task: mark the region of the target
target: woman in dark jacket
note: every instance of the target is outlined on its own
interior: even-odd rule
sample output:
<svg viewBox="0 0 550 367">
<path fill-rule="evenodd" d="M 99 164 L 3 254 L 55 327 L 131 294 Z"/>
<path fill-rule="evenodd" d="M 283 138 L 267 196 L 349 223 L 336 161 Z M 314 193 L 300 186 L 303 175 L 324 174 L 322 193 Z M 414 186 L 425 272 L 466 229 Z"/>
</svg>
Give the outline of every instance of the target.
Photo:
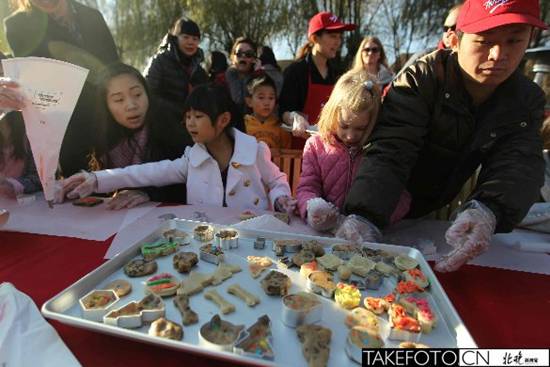
<svg viewBox="0 0 550 367">
<path fill-rule="evenodd" d="M 190 19 L 180 18 L 166 35 L 161 43 L 157 53 L 152 58 L 144 73 L 152 93 L 157 99 L 161 108 L 166 111 L 170 119 L 180 123 L 183 119 L 182 109 L 186 99 L 193 87 L 208 82 L 208 76 L 205 70 L 200 65 L 204 58 L 203 51 L 199 48 L 200 32 L 198 25 Z"/>
<path fill-rule="evenodd" d="M 86 168 L 92 145 L 88 137 L 96 135 L 95 126 L 93 119 L 95 88 L 92 82 L 98 69 L 118 60 L 118 56 L 114 41 L 103 17 L 97 10 L 83 5 L 73 0 L 15 0 L 14 4 L 17 11 L 4 20 L 8 44 L 16 57 L 35 56 L 57 59 L 79 65 L 91 71 L 80 96 L 69 124 L 61 147 L 60 164 L 63 175 L 67 176 Z"/>
</svg>

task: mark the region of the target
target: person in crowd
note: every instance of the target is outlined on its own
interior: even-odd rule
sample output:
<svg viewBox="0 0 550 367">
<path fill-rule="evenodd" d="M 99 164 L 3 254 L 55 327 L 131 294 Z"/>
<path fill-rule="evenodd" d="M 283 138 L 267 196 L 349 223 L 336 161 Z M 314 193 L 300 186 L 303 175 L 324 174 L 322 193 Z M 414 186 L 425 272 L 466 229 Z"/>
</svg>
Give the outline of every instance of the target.
<svg viewBox="0 0 550 367">
<path fill-rule="evenodd" d="M 517 69 L 527 47 L 534 27 L 547 28 L 540 18 L 539 2 L 535 0 L 512 0 L 488 4 L 479 0 L 467 0 L 461 9 L 457 23 L 457 32 L 452 38 L 452 50 L 439 50 L 420 59 L 394 80 L 384 101 L 378 121 L 343 209 L 349 215 L 336 233 L 339 237 L 378 241 L 378 228 L 387 225 L 404 188 L 411 194 L 412 200 L 408 217 L 419 218 L 451 202 L 467 181 L 481 165 L 476 187 L 461 208 L 446 234 L 446 240 L 454 249 L 435 265 L 438 271 L 453 271 L 488 249 L 493 232 L 509 232 L 523 218 L 534 201 L 538 199 L 544 175 L 540 130 L 543 117 L 544 95 L 540 88 Z"/>
<path fill-rule="evenodd" d="M 6 79 L 0 80 L 0 110 L 4 111 L 0 116 L 0 197 L 9 198 L 13 199 L 22 194 L 30 194 L 42 189 L 28 141 L 25 132 L 25 126 L 20 112 L 14 110 L 22 109 L 24 105 L 23 99 L 16 90 L 17 84 Z M 0 62 L 0 77 L 3 76 L 2 64 Z M 4 54 L 0 52 L 0 60 L 6 58 Z"/>
<path fill-rule="evenodd" d="M 201 35 L 198 25 L 192 20 L 182 17 L 177 20 L 161 42 L 157 52 L 151 59 L 144 72 L 148 84 L 160 107 L 167 111 L 167 116 L 174 122 L 179 123 L 183 121 L 182 109 L 186 99 L 193 87 L 208 82 L 208 73 L 200 66 L 204 59 L 203 51 L 199 46 Z"/>
<path fill-rule="evenodd" d="M 118 60 L 118 54 L 113 38 L 101 13 L 74 0 L 13 0 L 16 11 L 4 20 L 7 40 L 14 56 L 18 57 L 31 56 L 45 57 L 69 62 L 89 69 L 90 73 L 80 96 L 70 121 L 61 147 L 60 158 L 61 174 L 67 176 L 87 167 L 89 155 L 92 149 L 90 136 L 96 135 L 96 125 L 93 119 L 96 93 L 93 81 L 98 70 L 107 65 Z"/>
<path fill-rule="evenodd" d="M 212 51 L 209 56 L 207 61 L 209 78 L 209 82 L 215 82 L 224 86 L 225 82 L 225 73 L 228 67 L 227 57 L 223 52 L 217 51 Z"/>
<path fill-rule="evenodd" d="M 462 4 L 457 4 L 450 9 L 448 14 L 444 21 L 443 28 L 443 34 L 441 39 L 438 44 L 437 49 L 451 49 L 451 41 L 452 37 L 456 32 L 456 28 L 457 20 Z"/>
<path fill-rule="evenodd" d="M 215 84 L 200 85 L 192 91 L 184 106 L 185 124 L 195 143 L 192 147 L 187 147 L 182 157 L 178 159 L 129 166 L 125 168 L 99 171 L 92 173 L 79 173 L 63 181 L 63 189 L 69 198 L 82 197 L 95 192 L 109 192 L 124 187 L 162 186 L 178 183 L 187 183 L 187 199 L 189 204 L 233 207 L 247 209 L 255 208 L 291 212 L 295 207 L 295 200 L 291 199 L 289 186 L 286 177 L 270 159 L 270 151 L 266 144 L 232 127 L 231 119 L 232 101 L 225 88 Z"/>
<path fill-rule="evenodd" d="M 236 104 L 243 115 L 247 113 L 247 108 L 245 99 L 247 92 L 246 86 L 248 82 L 254 75 L 258 62 L 256 50 L 256 45 L 251 39 L 244 37 L 240 37 L 235 40 L 232 48 L 230 57 L 232 64 L 226 71 L 225 76 L 225 81 L 230 93 L 232 100 Z"/>
<path fill-rule="evenodd" d="M 541 196 L 544 202 L 550 202 L 550 115 L 544 121 L 541 130 L 541 136 L 543 140 L 543 157 L 545 161 L 545 167 L 544 184 L 541 189 Z"/>
<path fill-rule="evenodd" d="M 372 77 L 363 69 L 347 71 L 337 82 L 328 101 L 323 107 L 319 120 L 319 134 L 312 136 L 307 140 L 304 150 L 301 176 L 296 195 L 298 208 L 301 217 L 313 228 L 320 231 L 331 231 L 337 226 L 338 220 L 342 217 L 341 212 L 346 194 L 357 172 L 361 159 L 364 146 L 374 127 L 380 106 L 380 88 Z M 391 222 L 398 221 L 407 213 L 411 198 L 404 192 L 398 206 L 392 215 Z"/>
<path fill-rule="evenodd" d="M 377 37 L 371 36 L 367 36 L 362 41 L 354 58 L 352 69 L 355 70 L 365 69 L 369 74 L 382 89 L 392 81 L 394 75 L 388 64 L 385 52 L 382 43 Z"/>
<path fill-rule="evenodd" d="M 266 73 L 255 77 L 248 82 L 246 100 L 247 104 L 253 113 L 245 115 L 245 123 L 246 133 L 257 138 L 257 140 L 265 142 L 269 148 L 290 148 L 291 144 L 291 135 L 282 129 L 280 121 L 275 113 L 275 109 L 277 100 L 276 89 L 276 84 Z"/>
<path fill-rule="evenodd" d="M 95 138 L 94 150 L 90 162 L 90 169 L 94 170 L 116 168 L 122 168 L 130 165 L 162 160 L 179 158 L 189 144 L 188 139 L 189 135 L 185 132 L 182 124 L 165 118 L 164 111 L 156 106 L 154 97 L 150 96 L 149 89 L 145 79 L 136 69 L 128 65 L 120 63 L 110 65 L 100 72 L 98 82 L 97 114 L 98 134 Z M 149 200 L 185 203 L 185 188 L 183 184 L 162 189 L 148 188 L 141 190 L 127 190 L 118 192 L 108 204 L 109 208 L 116 209 L 133 207 Z"/>
<path fill-rule="evenodd" d="M 299 51 L 295 61 L 284 70 L 284 81 L 282 89 L 279 108 L 283 122 L 291 127 L 294 135 L 293 148 L 302 149 L 307 137 L 306 131 L 311 125 L 315 125 L 323 104 L 327 101 L 340 73 L 330 60 L 335 58 L 342 44 L 342 32 L 357 28 L 352 24 L 345 24 L 330 12 L 320 12 L 310 19 L 308 29 L 308 41 Z"/>
<path fill-rule="evenodd" d="M 284 79 L 280 66 L 278 64 L 273 51 L 270 47 L 266 46 L 260 46 L 258 51 L 260 64 L 261 64 L 261 70 L 267 74 L 274 82 L 276 86 L 277 98 L 279 98 L 283 83 Z"/>
</svg>

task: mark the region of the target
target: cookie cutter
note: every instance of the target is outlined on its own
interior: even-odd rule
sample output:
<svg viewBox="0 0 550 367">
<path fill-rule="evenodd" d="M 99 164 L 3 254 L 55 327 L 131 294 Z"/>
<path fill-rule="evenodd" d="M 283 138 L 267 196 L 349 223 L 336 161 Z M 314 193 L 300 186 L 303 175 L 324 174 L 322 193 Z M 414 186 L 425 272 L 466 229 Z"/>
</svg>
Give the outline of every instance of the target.
<svg viewBox="0 0 550 367">
<path fill-rule="evenodd" d="M 322 304 L 315 295 L 304 292 L 300 292 L 295 294 L 290 294 L 283 297 L 282 318 L 282 322 L 287 326 L 294 328 L 303 324 L 310 324 L 318 322 L 322 319 Z"/>
<path fill-rule="evenodd" d="M 213 240 L 214 234 L 214 228 L 210 225 L 199 225 L 194 228 L 193 232 L 193 236 L 195 240 L 197 240 L 201 242 L 207 242 Z"/>
<path fill-rule="evenodd" d="M 219 351 L 223 351 L 232 352 L 234 346 L 239 339 L 243 331 L 244 327 L 243 325 L 235 325 L 227 321 L 221 319 L 217 313 L 211 320 L 201 326 L 199 330 L 199 345 L 203 346 L 207 348 Z M 209 328 L 216 330 L 221 330 L 224 328 L 228 329 L 231 333 L 230 337 L 227 343 L 218 343 L 214 341 L 209 339 L 207 332 Z M 224 336 L 228 334 L 224 332 Z"/>
<path fill-rule="evenodd" d="M 162 237 L 166 239 L 167 241 L 175 243 L 181 246 L 188 245 L 190 245 L 190 241 L 191 239 L 189 234 L 185 232 L 181 231 L 177 229 L 171 229 L 167 230 L 162 233 Z"/>
<path fill-rule="evenodd" d="M 254 249 L 264 249 L 265 247 L 266 239 L 263 237 L 257 237 L 254 241 L 254 246 L 253 244 Z"/>
<path fill-rule="evenodd" d="M 206 244 L 201 246 L 199 256 L 201 260 L 217 265 L 224 260 L 224 254 L 222 250 L 217 246 L 213 244 Z"/>
<path fill-rule="evenodd" d="M 233 348 L 233 352 L 240 355 L 270 360 L 274 360 L 274 354 L 272 345 L 271 322 L 267 315 L 263 315 L 251 326 L 247 330 L 243 332 Z"/>
<path fill-rule="evenodd" d="M 140 301 L 132 301 L 121 307 L 113 310 L 103 316 L 103 322 L 106 324 L 126 328 L 138 328 L 147 322 L 151 322 L 165 315 L 165 306 L 160 297 L 151 293 L 145 297 Z M 123 313 L 128 309 L 129 313 Z"/>
<path fill-rule="evenodd" d="M 327 298 L 332 298 L 336 289 L 336 284 L 332 281 L 332 277 L 329 273 L 321 271 L 312 271 L 308 276 L 306 284 L 308 290 Z M 327 283 L 330 287 L 325 287 L 320 285 L 315 282 L 315 278 L 320 276 L 325 274 L 325 279 Z"/>
<path fill-rule="evenodd" d="M 82 311 L 83 318 L 93 321 L 101 322 L 104 315 L 110 311 L 113 305 L 119 301 L 119 298 L 114 290 L 93 290 L 78 300 Z M 107 302 L 97 307 L 91 306 L 86 305 L 86 302 L 96 297 L 98 297 L 103 299 L 107 298 L 109 300 Z"/>
<path fill-rule="evenodd" d="M 217 245 L 223 250 L 235 249 L 238 248 L 239 233 L 236 230 L 229 228 L 219 230 L 215 235 Z"/>
</svg>

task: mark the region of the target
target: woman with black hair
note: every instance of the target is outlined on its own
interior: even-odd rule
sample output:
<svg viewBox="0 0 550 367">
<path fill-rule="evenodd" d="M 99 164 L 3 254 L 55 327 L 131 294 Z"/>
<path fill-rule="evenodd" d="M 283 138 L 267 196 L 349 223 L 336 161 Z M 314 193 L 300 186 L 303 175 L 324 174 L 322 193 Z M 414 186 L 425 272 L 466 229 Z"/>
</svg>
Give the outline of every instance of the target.
<svg viewBox="0 0 550 367">
<path fill-rule="evenodd" d="M 283 75 L 275 57 L 273 50 L 267 46 L 260 46 L 258 52 L 261 65 L 261 69 L 275 82 L 276 87 L 277 97 L 279 97 L 281 92 L 284 80 Z"/>
<path fill-rule="evenodd" d="M 94 170 L 101 169 L 120 168 L 135 164 L 177 158 L 182 155 L 187 145 L 191 142 L 182 125 L 163 117 L 150 97 L 146 80 L 135 68 L 118 62 L 109 66 L 100 72 L 98 79 L 97 114 L 98 128 L 99 132 L 94 145 L 94 151 L 90 161 L 90 169 Z M 136 205 L 150 198 L 159 201 L 185 202 L 185 190 L 180 184 L 178 189 L 145 189 L 143 193 L 128 193 L 124 195 L 134 197 L 134 201 L 125 204 L 125 199 L 113 200 L 110 204 L 113 208 L 128 207 Z M 176 191 L 178 196 L 172 196 Z"/>
<path fill-rule="evenodd" d="M 186 99 L 193 87 L 208 82 L 208 76 L 205 70 L 200 65 L 204 58 L 203 50 L 199 47 L 201 35 L 198 25 L 191 20 L 183 17 L 177 20 L 170 31 L 165 35 L 157 52 L 152 58 L 144 73 L 153 94 L 157 99 L 160 106 L 167 111 L 169 119 L 180 124 L 183 118 L 182 110 Z"/>
</svg>

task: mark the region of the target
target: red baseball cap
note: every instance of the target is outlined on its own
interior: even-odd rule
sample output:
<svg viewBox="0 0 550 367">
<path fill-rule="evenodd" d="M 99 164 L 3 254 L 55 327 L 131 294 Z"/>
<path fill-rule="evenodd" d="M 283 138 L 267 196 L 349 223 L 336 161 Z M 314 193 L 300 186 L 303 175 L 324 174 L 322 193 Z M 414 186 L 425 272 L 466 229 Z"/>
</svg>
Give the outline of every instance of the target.
<svg viewBox="0 0 550 367">
<path fill-rule="evenodd" d="M 543 29 L 547 29 L 546 24 L 540 20 L 540 13 L 539 0 L 466 0 L 462 7 L 458 17 L 456 29 L 466 33 L 478 33 L 501 26 L 511 24 L 528 24 Z"/>
<path fill-rule="evenodd" d="M 308 33 L 308 38 L 313 34 L 320 30 L 337 31 L 345 31 L 354 30 L 357 26 L 354 24 L 346 24 L 341 21 L 338 17 L 330 12 L 320 12 L 315 15 L 311 18 L 309 22 Z"/>
</svg>

